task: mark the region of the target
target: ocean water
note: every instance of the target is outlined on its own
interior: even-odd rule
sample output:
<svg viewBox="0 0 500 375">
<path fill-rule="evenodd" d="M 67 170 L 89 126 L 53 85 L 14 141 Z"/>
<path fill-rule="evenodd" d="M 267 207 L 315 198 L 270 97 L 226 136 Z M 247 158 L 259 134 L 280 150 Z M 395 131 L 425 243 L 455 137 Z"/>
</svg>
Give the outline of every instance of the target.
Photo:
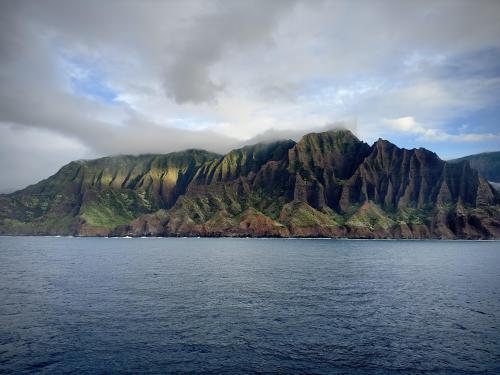
<svg viewBox="0 0 500 375">
<path fill-rule="evenodd" d="M 500 374 L 500 242 L 303 240 L 259 239 L 177 239 L 173 238 L 121 239 L 87 238 L 0 237 L 0 373 L 92 374 L 137 373 L 222 373 L 397 374 Z"/>
</svg>

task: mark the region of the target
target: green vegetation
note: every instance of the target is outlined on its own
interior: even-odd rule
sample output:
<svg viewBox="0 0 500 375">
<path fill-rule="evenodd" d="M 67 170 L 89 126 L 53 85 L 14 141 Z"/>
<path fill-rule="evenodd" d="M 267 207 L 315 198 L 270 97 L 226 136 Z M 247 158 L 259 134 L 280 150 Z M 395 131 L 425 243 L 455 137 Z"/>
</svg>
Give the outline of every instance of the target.
<svg viewBox="0 0 500 375">
<path fill-rule="evenodd" d="M 362 227 L 367 228 L 372 231 L 378 227 L 387 230 L 391 228 L 395 223 L 380 207 L 376 205 L 371 202 L 367 202 L 357 210 L 349 219 L 346 224 L 353 227 Z"/>
<path fill-rule="evenodd" d="M 98 192 L 81 207 L 80 212 L 80 217 L 84 219 L 87 224 L 98 227 L 103 227 L 107 229 L 111 229 L 123 224 L 127 224 L 139 215 L 149 211 L 148 202 L 143 199 L 140 195 L 132 191 L 122 190 L 116 191 L 109 189 L 107 190 Z"/>
<path fill-rule="evenodd" d="M 431 211 L 430 207 L 423 209 L 408 207 L 398 211 L 394 216 L 394 221 L 407 224 L 422 225 L 427 225 L 429 222 L 429 216 Z"/>
<path fill-rule="evenodd" d="M 378 238 L 398 237 L 409 238 L 500 238 L 500 198 L 489 185 L 481 181 L 465 163 L 450 165 L 440 160 L 435 154 L 423 149 L 411 150 L 400 149 L 387 141 L 379 140 L 371 147 L 346 130 L 337 130 L 304 136 L 300 142 L 284 141 L 247 146 L 222 156 L 199 150 L 190 150 L 163 155 L 118 156 L 86 161 L 71 162 L 49 178 L 12 194 L 0 195 L 0 234 L 148 235 L 271 236 L 318 236 Z"/>
<path fill-rule="evenodd" d="M 313 227 L 317 226 L 326 227 L 336 227 L 340 226 L 343 220 L 340 215 L 336 214 L 331 210 L 328 212 L 323 212 L 316 210 L 304 202 L 291 202 L 284 206 L 281 215 L 281 220 L 288 225 L 300 227 Z"/>
</svg>

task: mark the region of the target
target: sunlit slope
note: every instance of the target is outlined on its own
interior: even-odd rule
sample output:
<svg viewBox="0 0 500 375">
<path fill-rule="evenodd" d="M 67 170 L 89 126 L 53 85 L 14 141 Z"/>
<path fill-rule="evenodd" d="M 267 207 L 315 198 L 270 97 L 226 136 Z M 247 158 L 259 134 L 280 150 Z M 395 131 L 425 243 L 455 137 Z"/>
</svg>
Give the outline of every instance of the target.
<svg viewBox="0 0 500 375">
<path fill-rule="evenodd" d="M 165 236 L 305 236 L 372 238 L 500 238 L 499 196 L 485 179 L 465 161 L 450 163 L 443 161 L 433 152 L 423 149 L 404 149 L 380 139 L 371 146 L 361 141 L 348 130 L 334 130 L 329 132 L 307 134 L 298 143 L 290 140 L 259 144 L 234 150 L 223 156 L 197 150 L 162 155 L 122 156 L 70 163 L 50 178 L 13 194 L 0 196 L 0 232 L 6 234 L 43 234 Z"/>
</svg>

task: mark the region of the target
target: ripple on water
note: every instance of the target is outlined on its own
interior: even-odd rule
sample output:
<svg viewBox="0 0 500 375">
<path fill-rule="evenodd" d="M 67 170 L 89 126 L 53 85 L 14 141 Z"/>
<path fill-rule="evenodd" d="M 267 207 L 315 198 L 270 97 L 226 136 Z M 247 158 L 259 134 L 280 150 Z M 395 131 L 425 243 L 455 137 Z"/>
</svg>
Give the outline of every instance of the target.
<svg viewBox="0 0 500 375">
<path fill-rule="evenodd" d="M 378 241 L 333 241 L 315 240 L 299 241 L 255 239 L 116 239 L 28 238 L 1 237 L 0 245 L 0 372 L 11 373 L 180 373 L 251 373 L 400 374 L 441 373 L 451 374 L 500 373 L 499 324 L 500 247 L 498 242 Z"/>
</svg>

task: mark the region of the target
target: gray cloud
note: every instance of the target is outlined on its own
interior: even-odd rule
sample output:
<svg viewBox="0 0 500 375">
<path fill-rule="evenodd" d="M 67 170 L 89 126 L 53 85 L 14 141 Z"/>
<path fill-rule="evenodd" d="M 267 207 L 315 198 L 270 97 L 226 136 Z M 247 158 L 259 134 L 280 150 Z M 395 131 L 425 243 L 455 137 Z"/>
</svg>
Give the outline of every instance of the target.
<svg viewBox="0 0 500 375">
<path fill-rule="evenodd" d="M 294 5 L 294 1 L 290 0 L 260 1 L 251 1 L 238 0 L 234 1 L 219 1 L 213 3 L 213 8 L 206 13 L 199 16 L 187 25 L 186 29 L 180 29 L 182 36 L 180 45 L 175 48 L 177 53 L 173 63 L 168 67 L 165 85 L 167 92 L 179 103 L 191 102 L 196 103 L 213 101 L 218 93 L 222 91 L 224 87 L 222 82 L 216 83 L 210 75 L 210 67 L 219 60 L 225 51 L 230 48 L 239 49 L 249 48 L 254 45 L 272 41 L 272 31 L 277 25 L 279 18 Z"/>
<path fill-rule="evenodd" d="M 242 147 L 245 144 L 266 143 L 281 140 L 287 140 L 289 139 L 298 142 L 304 135 L 304 131 L 302 130 L 287 129 L 281 130 L 270 129 L 266 131 L 255 136 L 241 144 Z M 315 127 L 308 129 L 309 132 L 322 132 L 337 129 L 348 129 L 352 131 L 357 136 L 357 126 L 356 122 L 352 121 L 340 121 L 337 122 Z"/>
<path fill-rule="evenodd" d="M 0 193 L 8 193 L 43 179 L 53 174 L 64 164 L 76 159 L 88 158 L 94 156 L 84 145 L 79 142 L 46 130 L 14 127 L 0 123 L 0 169 L 2 177 L 0 181 Z"/>
<path fill-rule="evenodd" d="M 466 120 L 468 127 L 462 127 L 480 141 L 482 134 L 497 134 L 496 123 L 476 125 L 475 111 L 500 111 L 494 98 L 500 96 L 500 23 L 500 3 L 493 1 L 382 2 L 320 1 L 140 1 L 11 1 L 0 2 L 0 173 L 8 178 L 0 180 L 0 190 L 18 188 L 56 170 L 71 159 L 121 153 L 167 152 L 194 147 L 222 152 L 245 143 L 286 138 L 298 139 L 306 131 L 323 129 L 334 121 L 357 119 L 343 123 L 367 141 L 388 135 L 397 142 L 400 136 L 396 128 L 386 127 L 387 120 L 411 118 L 423 128 L 432 129 L 447 137 Z M 114 100 L 98 95 L 104 86 L 117 95 Z M 425 140 L 412 138 L 416 146 L 426 146 Z M 492 145 L 478 142 L 477 152 Z"/>
</svg>

